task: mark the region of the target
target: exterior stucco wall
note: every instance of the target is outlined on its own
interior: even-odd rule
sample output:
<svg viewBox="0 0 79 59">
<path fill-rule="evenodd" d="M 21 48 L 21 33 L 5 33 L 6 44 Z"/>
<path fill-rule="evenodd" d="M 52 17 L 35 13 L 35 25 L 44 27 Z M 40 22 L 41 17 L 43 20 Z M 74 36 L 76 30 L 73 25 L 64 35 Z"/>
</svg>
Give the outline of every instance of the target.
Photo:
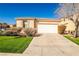
<svg viewBox="0 0 79 59">
<path fill-rule="evenodd" d="M 16 27 L 19 28 L 23 28 L 23 20 L 16 20 Z"/>
<path fill-rule="evenodd" d="M 16 21 L 16 25 L 18 29 L 18 27 L 23 28 L 36 28 L 37 29 L 39 23 L 42 24 L 55 25 L 57 25 L 61 22 L 59 20 L 55 20 L 45 19 L 42 20 L 42 19 L 37 20 L 39 19 L 34 20 L 36 19 L 24 18 L 17 18 Z"/>
<path fill-rule="evenodd" d="M 34 28 L 34 20 L 31 20 L 27 19 L 29 20 L 24 21 L 26 20 L 16 20 L 16 24 L 17 28 Z M 27 23 L 27 24 L 26 25 L 26 23 Z"/>
<path fill-rule="evenodd" d="M 27 20 L 29 27 L 30 28 L 34 28 L 34 20 Z"/>
</svg>

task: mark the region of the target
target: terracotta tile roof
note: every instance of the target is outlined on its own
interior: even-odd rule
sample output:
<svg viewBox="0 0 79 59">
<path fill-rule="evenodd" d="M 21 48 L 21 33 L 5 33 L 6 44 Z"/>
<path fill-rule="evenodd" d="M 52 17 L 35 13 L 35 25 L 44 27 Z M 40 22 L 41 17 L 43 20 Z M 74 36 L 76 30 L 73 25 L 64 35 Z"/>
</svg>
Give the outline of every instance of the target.
<svg viewBox="0 0 79 59">
<path fill-rule="evenodd" d="M 44 18 L 29 18 L 31 17 L 27 18 L 25 18 L 19 17 L 21 18 L 16 18 L 16 20 L 33 20 L 37 19 L 39 23 L 40 22 L 60 22 L 61 20 L 56 19 Z"/>
<path fill-rule="evenodd" d="M 48 19 L 40 19 L 37 21 L 42 22 L 60 22 L 62 20 L 58 20 Z"/>
<path fill-rule="evenodd" d="M 29 17 L 30 18 L 25 17 L 27 18 L 23 17 L 25 18 L 21 17 L 18 17 L 20 18 L 16 18 L 16 20 L 34 20 L 36 18 L 31 18 Z"/>
</svg>

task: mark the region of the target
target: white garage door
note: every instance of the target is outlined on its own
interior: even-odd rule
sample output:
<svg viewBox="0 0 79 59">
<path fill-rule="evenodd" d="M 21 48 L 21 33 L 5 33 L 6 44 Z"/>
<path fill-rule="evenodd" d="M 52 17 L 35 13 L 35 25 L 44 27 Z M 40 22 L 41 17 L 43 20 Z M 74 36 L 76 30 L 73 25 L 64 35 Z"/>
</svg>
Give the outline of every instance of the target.
<svg viewBox="0 0 79 59">
<path fill-rule="evenodd" d="M 48 25 L 44 24 L 46 25 L 42 24 L 38 24 L 38 33 L 58 33 L 58 26 L 56 25 Z"/>
</svg>

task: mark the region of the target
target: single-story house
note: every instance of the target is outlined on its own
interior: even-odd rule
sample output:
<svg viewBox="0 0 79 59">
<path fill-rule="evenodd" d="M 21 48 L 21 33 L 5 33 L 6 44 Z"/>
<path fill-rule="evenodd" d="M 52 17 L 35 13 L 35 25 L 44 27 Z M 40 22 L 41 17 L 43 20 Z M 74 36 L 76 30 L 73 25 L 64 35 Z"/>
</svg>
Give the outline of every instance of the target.
<svg viewBox="0 0 79 59">
<path fill-rule="evenodd" d="M 19 28 L 36 28 L 38 33 L 58 33 L 58 24 L 59 24 L 61 20 L 55 20 L 51 19 L 39 18 L 16 18 L 16 27 Z"/>
</svg>

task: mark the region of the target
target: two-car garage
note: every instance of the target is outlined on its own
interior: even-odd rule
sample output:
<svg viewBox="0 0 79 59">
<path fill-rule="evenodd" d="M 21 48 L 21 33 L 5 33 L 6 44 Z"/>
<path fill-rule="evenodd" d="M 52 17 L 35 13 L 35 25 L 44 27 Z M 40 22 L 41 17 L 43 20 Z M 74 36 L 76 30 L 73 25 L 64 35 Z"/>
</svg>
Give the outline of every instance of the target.
<svg viewBox="0 0 79 59">
<path fill-rule="evenodd" d="M 58 25 L 59 21 L 57 20 L 47 20 L 45 21 L 39 21 L 37 26 L 38 32 L 39 33 L 58 33 Z"/>
<path fill-rule="evenodd" d="M 46 25 L 42 24 L 38 24 L 38 33 L 58 33 L 58 25 L 56 25 L 50 24 L 52 25 L 44 24 Z"/>
</svg>

